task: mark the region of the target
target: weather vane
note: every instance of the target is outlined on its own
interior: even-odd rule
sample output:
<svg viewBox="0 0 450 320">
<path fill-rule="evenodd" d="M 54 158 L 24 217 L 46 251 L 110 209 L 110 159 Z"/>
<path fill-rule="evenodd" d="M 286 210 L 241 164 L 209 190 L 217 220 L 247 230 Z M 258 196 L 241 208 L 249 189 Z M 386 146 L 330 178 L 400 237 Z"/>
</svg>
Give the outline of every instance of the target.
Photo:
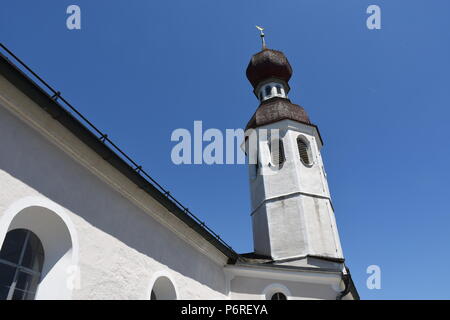
<svg viewBox="0 0 450 320">
<path fill-rule="evenodd" d="M 262 42 L 262 48 L 265 49 L 266 49 L 265 36 L 264 31 L 263 33 L 264 28 L 260 26 L 257 26 L 256 24 L 256 28 L 260 31 L 260 35 Z"/>
</svg>

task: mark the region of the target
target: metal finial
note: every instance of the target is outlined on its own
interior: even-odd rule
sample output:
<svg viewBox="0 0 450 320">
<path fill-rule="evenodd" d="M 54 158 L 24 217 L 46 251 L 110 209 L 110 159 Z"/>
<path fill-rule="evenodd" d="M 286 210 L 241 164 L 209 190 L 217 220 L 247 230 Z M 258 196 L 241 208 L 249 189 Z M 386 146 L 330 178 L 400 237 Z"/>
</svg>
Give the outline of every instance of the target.
<svg viewBox="0 0 450 320">
<path fill-rule="evenodd" d="M 264 28 L 256 25 L 256 28 L 260 31 L 260 35 L 262 42 L 262 48 L 263 50 L 266 49 L 265 36 L 264 31 L 263 33 Z"/>
</svg>

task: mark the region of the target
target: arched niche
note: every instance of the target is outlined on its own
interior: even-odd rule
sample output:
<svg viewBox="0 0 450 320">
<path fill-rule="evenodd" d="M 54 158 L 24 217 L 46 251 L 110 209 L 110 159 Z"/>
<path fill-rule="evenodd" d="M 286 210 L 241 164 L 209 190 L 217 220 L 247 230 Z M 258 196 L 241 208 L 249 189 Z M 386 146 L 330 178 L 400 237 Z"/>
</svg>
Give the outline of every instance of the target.
<svg viewBox="0 0 450 320">
<path fill-rule="evenodd" d="M 279 283 L 273 283 L 264 288 L 261 297 L 264 300 L 289 300 L 292 295 L 291 294 L 290 290 L 285 286 Z M 278 298 L 274 298 L 274 296 L 279 296 Z M 284 296 L 284 298 L 280 297 Z"/>
<path fill-rule="evenodd" d="M 168 274 L 164 273 L 157 273 L 153 276 L 153 280 L 150 289 L 150 300 L 177 300 L 178 296 L 176 288 L 172 278 Z"/>
</svg>

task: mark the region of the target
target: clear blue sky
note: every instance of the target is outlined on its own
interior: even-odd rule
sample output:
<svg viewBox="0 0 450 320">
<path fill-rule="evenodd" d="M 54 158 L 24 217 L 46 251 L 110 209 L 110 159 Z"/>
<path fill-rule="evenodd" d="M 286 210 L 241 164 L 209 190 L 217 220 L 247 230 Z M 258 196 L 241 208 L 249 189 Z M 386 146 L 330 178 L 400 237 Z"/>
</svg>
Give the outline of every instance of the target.
<svg viewBox="0 0 450 320">
<path fill-rule="evenodd" d="M 323 154 L 344 252 L 361 297 L 367 299 L 417 299 L 450 298 L 448 277 L 450 260 L 449 168 L 450 72 L 450 2 L 443 0 L 391 1 L 371 0 L 220 1 L 199 0 L 183 1 L 77 0 L 43 1 L 3 0 L 0 13 L 0 39 L 140 163 L 162 184 L 204 220 L 239 252 L 253 251 L 247 173 L 245 165 L 173 165 L 170 158 L 172 131 L 177 128 L 192 128 L 194 120 L 202 120 L 204 128 L 242 128 L 259 105 L 245 76 L 245 69 L 251 56 L 261 48 L 255 24 L 265 26 L 268 46 L 285 52 L 294 70 L 290 96 L 292 101 L 305 107 L 314 123 L 319 125 L 325 143 Z M 80 5 L 82 13 L 82 30 L 69 32 L 66 27 L 66 7 L 71 4 Z M 371 4 L 380 5 L 382 12 L 382 30 L 371 31 L 366 28 L 366 8 Z M 366 268 L 374 263 L 382 269 L 382 290 L 366 289 Z"/>
</svg>

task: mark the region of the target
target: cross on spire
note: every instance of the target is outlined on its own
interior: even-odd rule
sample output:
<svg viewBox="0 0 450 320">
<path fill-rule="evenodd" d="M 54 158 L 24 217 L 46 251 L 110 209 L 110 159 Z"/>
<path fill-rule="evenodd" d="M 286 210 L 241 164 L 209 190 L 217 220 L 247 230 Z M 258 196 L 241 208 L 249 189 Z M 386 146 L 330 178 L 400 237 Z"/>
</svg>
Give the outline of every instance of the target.
<svg viewBox="0 0 450 320">
<path fill-rule="evenodd" d="M 262 42 L 262 48 L 263 50 L 266 49 L 265 36 L 264 31 L 263 33 L 264 28 L 260 26 L 257 26 L 256 24 L 256 28 L 260 31 L 260 35 Z"/>
</svg>

